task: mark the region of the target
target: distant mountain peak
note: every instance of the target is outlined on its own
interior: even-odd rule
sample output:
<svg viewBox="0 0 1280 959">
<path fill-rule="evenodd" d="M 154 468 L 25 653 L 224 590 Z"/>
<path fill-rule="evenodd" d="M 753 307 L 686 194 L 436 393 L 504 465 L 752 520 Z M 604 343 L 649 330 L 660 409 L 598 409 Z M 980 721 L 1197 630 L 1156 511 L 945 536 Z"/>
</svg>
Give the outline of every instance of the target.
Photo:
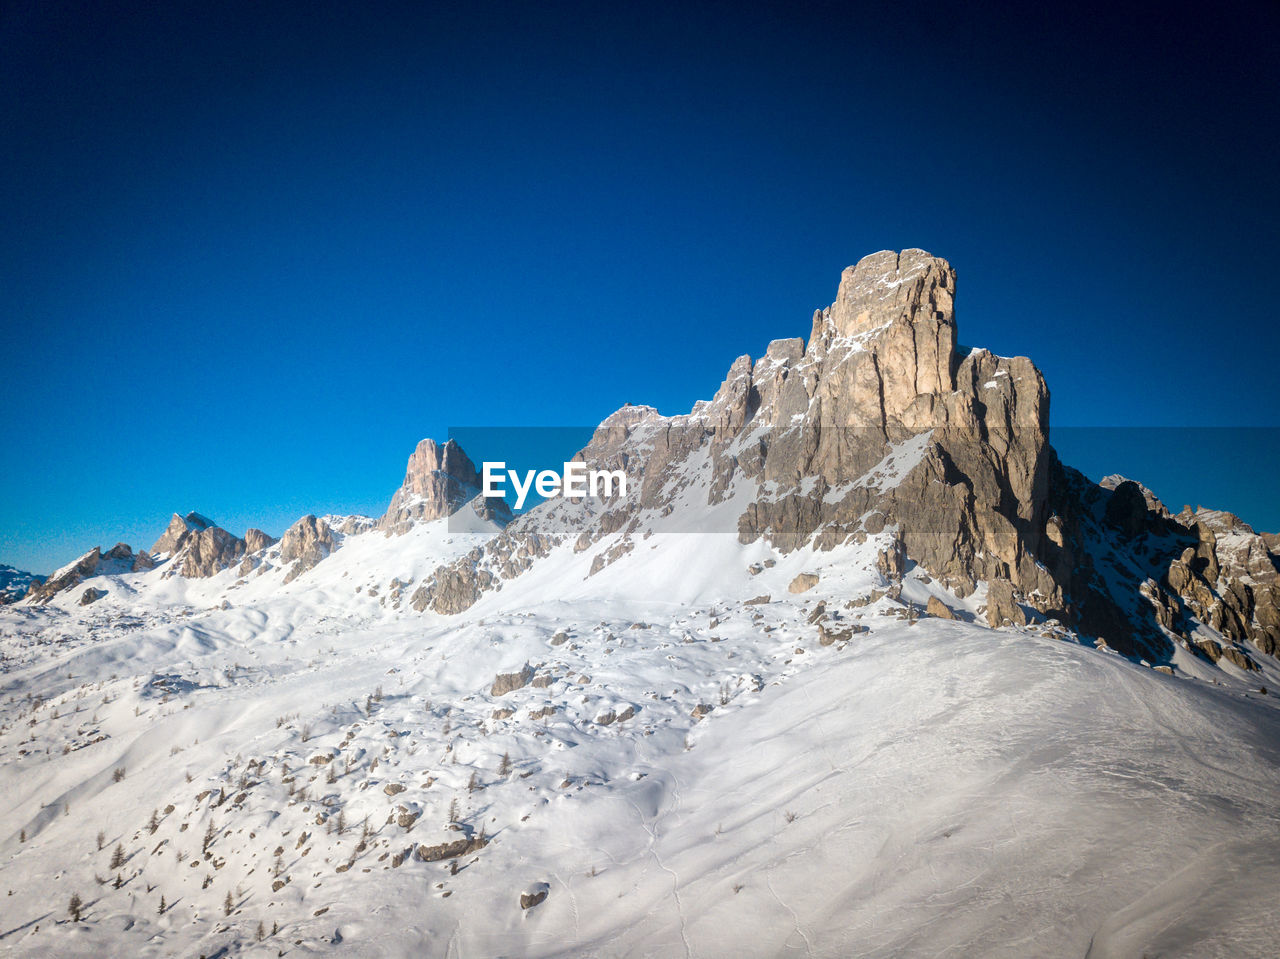
<svg viewBox="0 0 1280 959">
<path fill-rule="evenodd" d="M 44 581 L 44 577 L 4 564 L 0 564 L 0 605 L 7 605 L 23 598 L 33 586 L 37 586 Z"/>
<path fill-rule="evenodd" d="M 481 477 L 474 464 L 456 441 L 451 438 L 442 444 L 428 438 L 420 441 L 409 458 L 403 483 L 393 496 L 386 512 L 378 522 L 378 528 L 391 533 L 404 533 L 416 522 L 425 522 L 449 516 L 481 495 Z M 493 504 L 485 502 L 493 520 L 502 523 L 511 518 L 503 503 Z"/>
</svg>

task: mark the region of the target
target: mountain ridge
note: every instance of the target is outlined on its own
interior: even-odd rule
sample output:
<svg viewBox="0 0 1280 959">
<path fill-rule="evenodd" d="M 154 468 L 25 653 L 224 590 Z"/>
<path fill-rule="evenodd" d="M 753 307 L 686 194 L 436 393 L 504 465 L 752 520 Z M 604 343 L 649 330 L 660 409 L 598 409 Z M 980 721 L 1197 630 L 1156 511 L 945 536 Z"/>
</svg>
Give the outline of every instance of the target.
<svg viewBox="0 0 1280 959">
<path fill-rule="evenodd" d="M 95 548 L 51 578 L 52 586 L 0 612 L 0 874 L 12 890 L 0 939 L 10 955 L 255 955 L 267 950 L 383 955 L 905 955 L 1272 956 L 1280 914 L 1271 891 L 1280 874 L 1280 702 L 1280 660 L 1268 649 L 1275 584 L 1272 542 L 1221 510 L 1170 511 L 1139 483 L 1114 475 L 1097 484 L 1061 463 L 1048 440 L 1046 386 L 1031 362 L 955 347 L 953 270 L 918 250 L 850 267 L 809 341 L 778 340 L 758 359 L 735 359 L 715 395 L 679 417 L 627 405 L 604 420 L 578 458 L 632 477 L 624 496 L 548 499 L 513 519 L 472 495 L 475 466 L 455 444 L 420 442 L 383 517 L 305 515 L 276 539 L 233 536 L 199 513 L 174 517 L 151 554 Z"/>
</svg>

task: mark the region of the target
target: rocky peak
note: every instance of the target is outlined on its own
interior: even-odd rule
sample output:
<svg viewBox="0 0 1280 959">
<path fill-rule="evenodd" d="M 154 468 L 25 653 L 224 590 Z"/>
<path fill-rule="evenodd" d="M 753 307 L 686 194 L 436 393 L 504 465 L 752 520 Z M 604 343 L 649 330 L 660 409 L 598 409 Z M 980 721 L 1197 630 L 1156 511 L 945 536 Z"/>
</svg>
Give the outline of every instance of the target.
<svg viewBox="0 0 1280 959">
<path fill-rule="evenodd" d="M 1096 484 L 1059 461 L 1049 443 L 1049 390 L 1032 360 L 957 346 L 954 272 L 946 261 L 919 250 L 875 253 L 843 271 L 833 304 L 815 313 L 810 340 L 776 339 L 758 360 L 739 355 L 710 401 L 699 401 L 689 415 L 666 417 L 647 407 L 625 407 L 604 421 L 577 458 L 596 468 L 623 468 L 638 490 L 624 502 L 571 512 L 566 501 L 543 504 L 511 523 L 501 536 L 437 573 L 414 594 L 414 607 L 455 614 L 524 570 L 566 537 L 591 558 L 589 576 L 629 554 L 646 515 L 667 517 L 700 488 L 708 504 L 750 495 L 737 521 L 740 542 L 764 540 L 781 553 L 889 538 L 878 570 L 888 579 L 900 579 L 914 564 L 961 597 L 987 584 L 987 620 L 993 625 L 1027 622 L 1026 609 L 1063 622 L 1125 654 L 1168 663 L 1174 643 L 1210 659 L 1252 668 L 1244 643 L 1280 656 L 1280 577 L 1275 538 L 1259 535 L 1229 513 L 1189 509 L 1174 518 L 1149 489 L 1116 475 Z"/>
<path fill-rule="evenodd" d="M 948 262 L 919 249 L 910 249 L 901 252 L 883 251 L 864 257 L 856 264 L 842 271 L 835 301 L 826 313 L 824 327 L 829 323 L 830 329 L 815 329 L 819 343 L 828 334 L 851 337 L 877 329 L 902 317 L 911 323 L 924 322 L 954 325 L 953 313 L 954 307 L 955 273 Z"/>
<path fill-rule="evenodd" d="M 189 534 L 199 532 L 214 526 L 214 522 L 193 510 L 184 517 L 174 513 L 165 531 L 149 551 L 152 556 L 171 555 L 179 550 Z"/>
<path fill-rule="evenodd" d="M 327 558 L 337 545 L 333 531 L 325 521 L 309 514 L 296 522 L 286 531 L 280 541 L 280 559 L 287 564 L 293 564 L 284 579 L 285 585 Z"/>
<path fill-rule="evenodd" d="M 905 552 L 963 595 L 972 592 L 979 580 L 1004 579 L 1020 590 L 1055 595 L 1056 585 L 1036 559 L 1046 516 L 1048 462 L 1048 391 L 1038 370 L 1027 358 L 1002 358 L 983 350 L 957 352 L 954 308 L 955 274 L 948 262 L 920 250 L 875 253 L 842 272 L 834 303 L 816 313 L 809 343 L 794 338 L 773 341 L 759 360 L 739 355 L 710 402 L 699 402 L 687 416 L 663 417 L 646 407 L 624 407 L 604 422 L 578 457 L 595 468 L 625 468 L 641 490 L 629 502 L 597 517 L 582 513 L 590 527 L 577 538 L 576 550 L 628 524 L 638 510 L 672 510 L 672 498 L 689 480 L 670 481 L 705 446 L 711 459 L 707 502 L 720 502 L 742 479 L 758 486 L 757 498 L 740 518 L 738 532 L 744 543 L 763 538 L 786 552 L 817 539 L 823 549 L 896 526 Z M 510 530 L 514 557 L 529 553 L 515 538 L 547 544 L 534 519 L 521 519 Z M 523 566 L 506 557 L 499 566 L 505 573 Z M 885 463 L 893 462 L 892 478 L 883 477 Z"/>
<path fill-rule="evenodd" d="M 166 575 L 178 574 L 191 578 L 209 577 L 236 563 L 247 551 L 246 541 L 235 536 L 217 525 L 212 519 L 194 511 L 182 516 L 174 513 L 168 526 L 152 548 L 151 555 L 158 557 L 169 556 L 170 562 Z"/>
<path fill-rule="evenodd" d="M 274 545 L 279 541 L 277 539 L 256 528 L 251 528 L 246 531 L 244 539 L 247 553 L 255 553 Z"/>
<path fill-rule="evenodd" d="M 452 438 L 442 445 L 428 438 L 421 441 L 409 458 L 404 481 L 393 497 L 387 511 L 378 522 L 378 528 L 391 533 L 402 533 L 408 530 L 414 521 L 428 521 L 448 516 L 481 493 L 481 478 L 475 466 L 459 445 Z"/>
</svg>

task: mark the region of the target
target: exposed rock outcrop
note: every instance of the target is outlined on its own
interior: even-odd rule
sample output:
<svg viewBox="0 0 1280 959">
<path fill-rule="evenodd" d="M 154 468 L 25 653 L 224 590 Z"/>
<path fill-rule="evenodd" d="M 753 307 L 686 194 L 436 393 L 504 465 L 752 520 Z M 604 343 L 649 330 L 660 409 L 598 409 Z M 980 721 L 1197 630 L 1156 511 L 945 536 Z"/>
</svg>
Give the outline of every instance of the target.
<svg viewBox="0 0 1280 959">
<path fill-rule="evenodd" d="M 791 582 L 788 587 L 789 592 L 793 594 L 798 594 L 806 592 L 817 585 L 819 581 L 819 576 L 814 573 L 799 573 Z"/>
<path fill-rule="evenodd" d="M 949 620 L 953 620 L 957 618 L 955 614 L 946 603 L 935 596 L 930 596 L 926 604 L 926 613 L 931 616 Z"/>
<path fill-rule="evenodd" d="M 473 837 L 430 846 L 424 845 L 419 846 L 417 850 L 418 858 L 426 862 L 433 862 L 456 858 L 482 849 L 488 844 L 488 840 L 482 836 L 478 835 Z"/>
<path fill-rule="evenodd" d="M 490 696 L 500 696 L 527 686 L 532 681 L 535 671 L 527 662 L 520 671 L 514 673 L 500 674 L 496 675 L 490 690 Z"/>
<path fill-rule="evenodd" d="M 147 560 L 154 565 L 152 557 L 169 560 L 166 575 L 180 575 L 190 578 L 202 578 L 211 576 L 238 563 L 247 550 L 246 541 L 235 536 L 202 514 L 191 512 L 185 516 L 173 515 L 165 531 L 153 546 Z"/>
<path fill-rule="evenodd" d="M 1248 640 L 1266 652 L 1280 651 L 1274 541 L 1242 529 L 1237 518 L 1208 511 L 1174 517 L 1147 488 L 1118 476 L 1095 483 L 1060 462 L 1049 443 L 1049 390 L 1032 360 L 957 346 L 955 273 L 946 261 L 919 250 L 876 253 L 843 271 L 833 304 L 814 314 L 809 339 L 774 340 L 759 359 L 737 357 L 714 396 L 683 416 L 663 416 L 650 407 L 626 405 L 604 421 L 576 458 L 596 470 L 625 470 L 630 484 L 627 497 L 581 504 L 551 500 L 513 521 L 499 537 L 429 577 L 414 594 L 414 608 L 456 614 L 563 542 L 593 555 L 589 576 L 630 555 L 642 517 L 668 516 L 704 488 L 707 506 L 750 491 L 750 502 L 736 520 L 742 543 L 763 541 L 784 554 L 806 546 L 822 551 L 878 537 L 880 575 L 897 582 L 918 567 L 962 599 L 988 583 L 987 617 L 993 625 L 1026 623 L 1028 609 L 1105 640 L 1115 651 L 1159 662 L 1200 626 L 1224 637 L 1228 649 Z"/>
<path fill-rule="evenodd" d="M 283 582 L 287 584 L 314 567 L 330 555 L 336 545 L 332 530 L 324 520 L 308 514 L 297 521 L 286 531 L 280 541 L 280 558 L 283 563 L 292 564 Z"/>
<path fill-rule="evenodd" d="M 250 553 L 254 553 L 272 546 L 278 542 L 277 539 L 256 528 L 251 528 L 246 531 L 244 539 L 246 552 Z"/>
<path fill-rule="evenodd" d="M 532 884 L 523 891 L 520 896 L 520 908 L 526 910 L 535 907 L 543 902 L 549 897 L 550 885 L 545 882 L 538 882 Z"/>
<path fill-rule="evenodd" d="M 175 513 L 165 531 L 150 550 L 150 554 L 157 557 L 174 554 L 181 549 L 190 534 L 199 532 L 215 525 L 213 521 L 194 511 L 183 517 Z"/>
<path fill-rule="evenodd" d="M 246 551 L 245 541 L 215 525 L 192 533 L 186 538 L 182 550 L 181 575 L 190 578 L 209 577 L 237 563 Z"/>
<path fill-rule="evenodd" d="M 1026 615 L 1016 601 L 1012 584 L 1005 580 L 995 579 L 988 584 L 987 607 L 987 620 L 989 625 L 996 628 L 1006 625 L 1026 626 Z"/>
<path fill-rule="evenodd" d="M 134 571 L 141 557 L 149 558 L 145 552 L 135 555 L 128 545 L 119 543 L 104 553 L 97 546 L 72 563 L 60 569 L 43 582 L 31 587 L 26 597 L 27 601 L 34 604 L 43 604 L 59 593 L 75 588 L 86 580 L 97 576 L 120 575 Z M 84 596 L 99 590 L 92 588 L 81 595 L 81 605 L 87 605 Z M 87 602 L 96 601 L 97 596 Z"/>
<path fill-rule="evenodd" d="M 430 521 L 451 515 L 465 504 L 474 502 L 479 512 L 499 522 L 507 522 L 511 515 L 504 502 L 485 500 L 481 495 L 481 478 L 475 466 L 459 445 L 452 439 L 441 445 L 430 439 L 422 439 L 409 459 L 403 483 L 394 495 L 386 512 L 377 524 L 378 528 L 393 534 L 406 532 L 415 521 Z"/>
</svg>

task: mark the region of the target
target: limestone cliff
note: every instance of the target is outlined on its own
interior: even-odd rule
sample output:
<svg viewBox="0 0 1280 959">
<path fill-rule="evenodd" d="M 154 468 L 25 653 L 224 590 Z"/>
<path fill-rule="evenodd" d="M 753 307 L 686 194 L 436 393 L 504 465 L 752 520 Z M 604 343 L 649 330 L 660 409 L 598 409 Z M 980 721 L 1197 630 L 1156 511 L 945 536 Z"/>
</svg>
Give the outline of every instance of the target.
<svg viewBox="0 0 1280 959">
<path fill-rule="evenodd" d="M 645 511 L 667 515 L 699 488 L 708 507 L 752 490 L 736 524 L 740 541 L 763 539 L 785 553 L 807 545 L 822 550 L 884 534 L 893 537 L 880 568 L 891 579 L 915 564 L 962 597 L 986 583 L 991 624 L 1024 622 L 1029 614 L 1058 619 L 1128 654 L 1163 660 L 1176 642 L 1212 658 L 1248 662 L 1236 644 L 1249 640 L 1266 653 L 1280 648 L 1271 544 L 1225 513 L 1174 517 L 1147 490 L 1117 481 L 1100 486 L 1060 463 L 1049 442 L 1049 388 L 1032 360 L 957 346 L 955 272 L 946 261 L 920 250 L 874 253 L 842 272 L 833 304 L 814 313 L 808 343 L 797 338 L 773 341 L 760 358 L 738 357 L 712 399 L 682 416 L 664 417 L 650 407 L 626 406 L 605 420 L 577 458 L 599 469 L 625 469 L 638 488 L 624 500 L 593 504 L 547 503 L 518 518 L 492 542 L 433 575 L 413 596 L 416 608 L 455 614 L 571 536 L 578 552 L 612 536 L 610 548 L 595 553 L 591 574 L 634 549 L 630 534 Z M 1223 639 L 1209 644 L 1192 634 L 1201 622 Z M 1230 547 L 1216 546 L 1217 528 L 1230 529 Z"/>
</svg>

